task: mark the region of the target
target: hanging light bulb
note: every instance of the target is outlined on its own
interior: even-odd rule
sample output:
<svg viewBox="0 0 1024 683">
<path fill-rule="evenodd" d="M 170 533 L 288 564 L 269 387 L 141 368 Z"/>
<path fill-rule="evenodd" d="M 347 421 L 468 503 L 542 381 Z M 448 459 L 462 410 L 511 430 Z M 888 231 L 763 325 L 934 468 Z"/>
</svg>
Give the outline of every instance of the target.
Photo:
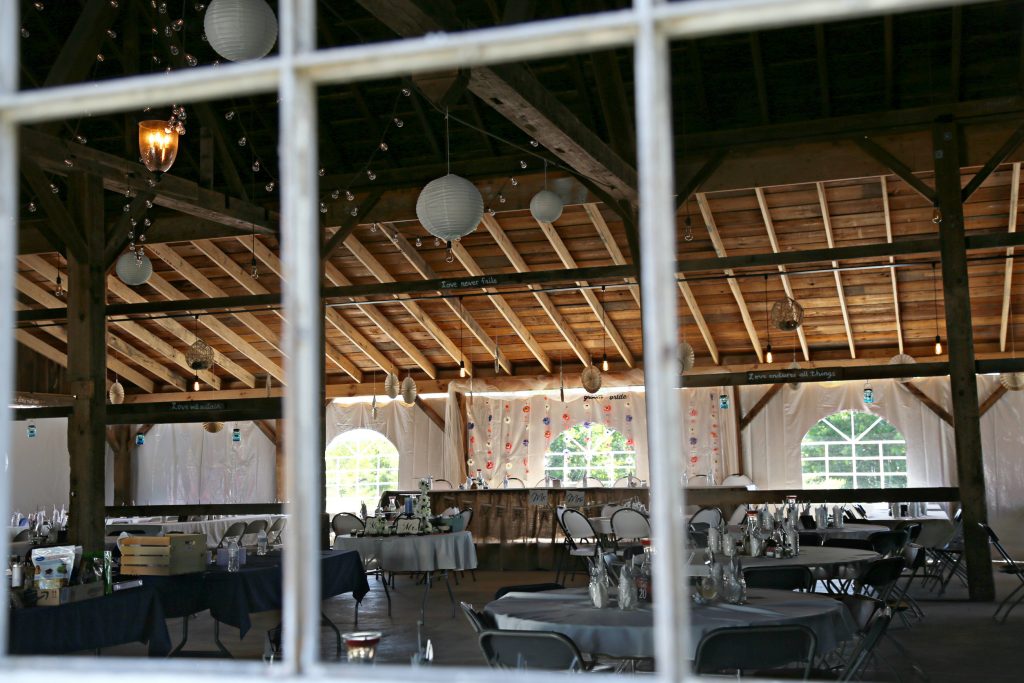
<svg viewBox="0 0 1024 683">
<path fill-rule="evenodd" d="M 769 343 L 766 348 L 766 354 L 765 358 L 767 363 L 769 364 L 773 363 L 773 356 L 771 344 Z"/>
<path fill-rule="evenodd" d="M 602 371 L 607 373 L 609 369 L 609 365 L 608 360 L 606 355 L 603 359 L 602 364 Z"/>
<path fill-rule="evenodd" d="M 148 120 L 139 122 L 139 148 L 142 161 L 148 170 L 155 173 L 168 171 L 173 164 L 178 150 L 179 134 L 177 128 L 173 126 L 169 126 L 167 121 L 159 120 Z"/>
<path fill-rule="evenodd" d="M 931 265 L 933 282 L 933 304 L 935 319 L 935 355 L 942 355 L 942 346 L 939 331 L 939 310 L 937 300 L 937 281 L 935 275 L 935 265 L 934 261 Z"/>
<path fill-rule="evenodd" d="M 193 386 L 193 391 L 199 392 L 200 388 L 200 381 L 198 377 L 198 375 L 194 375 Z"/>
<path fill-rule="evenodd" d="M 459 374 L 460 378 L 466 378 L 466 374 L 465 363 L 463 359 L 460 363 L 459 370 Z"/>
<path fill-rule="evenodd" d="M 940 336 L 936 334 L 935 341 L 935 355 L 942 355 L 942 350 L 943 352 Z"/>
</svg>

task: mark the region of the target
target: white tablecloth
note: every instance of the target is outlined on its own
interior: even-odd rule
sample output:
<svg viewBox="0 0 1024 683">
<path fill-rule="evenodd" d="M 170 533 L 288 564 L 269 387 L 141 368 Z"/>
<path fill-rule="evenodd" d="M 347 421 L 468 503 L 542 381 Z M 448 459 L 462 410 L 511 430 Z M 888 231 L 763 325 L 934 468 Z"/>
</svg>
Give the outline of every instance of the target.
<svg viewBox="0 0 1024 683">
<path fill-rule="evenodd" d="M 177 532 L 189 534 L 205 534 L 207 538 L 207 546 L 214 546 L 218 545 L 227 529 L 236 522 L 243 522 L 247 523 L 258 520 L 265 520 L 269 528 L 281 515 L 264 514 L 260 515 L 226 517 L 221 519 L 204 521 L 164 523 L 159 525 L 162 534 Z"/>
<path fill-rule="evenodd" d="M 593 607 L 585 588 L 578 588 L 537 593 L 511 593 L 486 605 L 485 611 L 494 618 L 499 628 L 505 629 L 559 632 L 571 638 L 584 653 L 620 658 L 648 658 L 654 656 L 653 616 L 649 603 L 636 610 L 621 611 L 614 607 L 603 609 Z M 854 634 L 856 626 L 843 604 L 829 596 L 752 588 L 748 593 L 748 603 L 743 605 L 716 603 L 691 606 L 690 658 L 694 656 L 698 644 L 703 636 L 714 629 L 740 626 L 805 625 L 816 633 L 819 655 L 829 652 Z"/>
<path fill-rule="evenodd" d="M 367 537 L 337 536 L 333 547 L 337 550 L 357 550 L 365 563 L 375 558 L 380 569 L 395 572 L 419 572 L 445 570 L 464 570 L 475 569 L 477 565 L 477 556 L 471 533 L 466 531 L 452 533 L 415 536 Z"/>
</svg>

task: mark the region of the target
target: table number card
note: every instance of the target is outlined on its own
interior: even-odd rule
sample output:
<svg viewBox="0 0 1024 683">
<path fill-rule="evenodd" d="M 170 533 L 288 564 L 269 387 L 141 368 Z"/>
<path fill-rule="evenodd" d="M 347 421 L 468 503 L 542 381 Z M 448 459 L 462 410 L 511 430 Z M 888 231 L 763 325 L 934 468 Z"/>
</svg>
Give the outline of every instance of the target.
<svg viewBox="0 0 1024 683">
<path fill-rule="evenodd" d="M 548 503 L 548 491 L 543 489 L 539 490 L 531 490 L 529 494 L 529 505 L 534 506 L 546 506 Z"/>
<path fill-rule="evenodd" d="M 565 493 L 564 505 L 568 508 L 578 508 L 584 505 L 584 493 L 581 491 L 569 491 Z"/>
</svg>

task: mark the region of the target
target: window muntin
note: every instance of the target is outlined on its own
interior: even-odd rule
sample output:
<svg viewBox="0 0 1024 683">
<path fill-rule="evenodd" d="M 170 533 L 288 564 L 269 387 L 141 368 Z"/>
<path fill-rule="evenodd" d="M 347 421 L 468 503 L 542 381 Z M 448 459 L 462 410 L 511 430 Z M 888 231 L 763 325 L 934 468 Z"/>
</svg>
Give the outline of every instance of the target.
<svg viewBox="0 0 1024 683">
<path fill-rule="evenodd" d="M 382 434 L 371 429 L 354 429 L 338 435 L 328 445 L 325 452 L 326 464 L 325 478 L 327 510 L 332 513 L 341 512 L 357 512 L 364 501 L 368 508 L 373 510 L 384 491 L 398 489 L 399 453 L 395 445 Z"/>
<path fill-rule="evenodd" d="M 635 447 L 629 443 L 625 435 L 619 431 L 595 422 L 583 422 L 562 432 L 553 440 L 544 456 L 544 476 L 568 482 L 582 482 L 584 478 L 595 478 L 610 486 L 618 478 L 635 475 L 636 470 L 636 456 Z"/>
<path fill-rule="evenodd" d="M 906 448 L 906 440 L 897 428 L 880 416 L 858 411 L 841 411 L 820 420 L 807 433 L 800 444 L 803 488 L 876 489 L 885 488 L 906 488 L 908 484 Z"/>
</svg>

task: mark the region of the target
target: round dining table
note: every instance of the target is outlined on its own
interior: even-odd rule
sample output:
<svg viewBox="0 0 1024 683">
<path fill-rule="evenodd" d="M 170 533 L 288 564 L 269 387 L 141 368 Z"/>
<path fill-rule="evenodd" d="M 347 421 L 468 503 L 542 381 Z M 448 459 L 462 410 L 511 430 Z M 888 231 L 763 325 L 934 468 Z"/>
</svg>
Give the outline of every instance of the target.
<svg viewBox="0 0 1024 683">
<path fill-rule="evenodd" d="M 743 568 L 764 567 L 801 566 L 809 568 L 816 580 L 852 579 L 859 575 L 873 562 L 882 557 L 874 551 L 825 546 L 802 546 L 798 555 L 785 558 L 778 558 L 739 556 Z"/>
<path fill-rule="evenodd" d="M 833 539 L 841 539 L 866 540 L 875 533 L 891 531 L 890 527 L 871 524 L 848 524 L 841 527 L 831 527 L 800 530 L 804 533 L 813 533 L 822 536 L 824 540 Z"/>
<path fill-rule="evenodd" d="M 617 609 L 613 598 L 611 608 L 598 609 L 592 606 L 586 587 L 530 593 L 513 592 L 487 604 L 484 609 L 501 629 L 558 632 L 572 639 L 583 653 L 621 659 L 644 659 L 654 657 L 653 612 L 649 603 L 642 603 L 638 609 L 625 611 Z M 803 625 L 816 633 L 818 654 L 830 652 L 855 634 L 856 626 L 847 608 L 840 602 L 826 595 L 765 589 L 749 589 L 747 603 L 739 605 L 717 602 L 690 606 L 689 658 L 693 658 L 698 644 L 704 635 L 719 628 L 746 626 Z"/>
</svg>

